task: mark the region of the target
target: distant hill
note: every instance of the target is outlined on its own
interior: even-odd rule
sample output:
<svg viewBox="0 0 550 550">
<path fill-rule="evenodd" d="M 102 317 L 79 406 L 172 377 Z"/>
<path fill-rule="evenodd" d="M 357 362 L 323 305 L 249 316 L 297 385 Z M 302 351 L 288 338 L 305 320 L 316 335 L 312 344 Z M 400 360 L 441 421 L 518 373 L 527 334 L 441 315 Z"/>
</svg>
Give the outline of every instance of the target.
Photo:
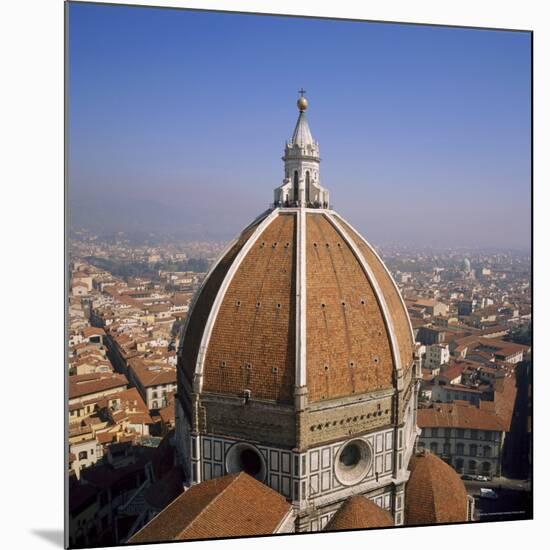
<svg viewBox="0 0 550 550">
<path fill-rule="evenodd" d="M 103 198 L 74 196 L 69 199 L 69 229 L 84 228 L 101 236 L 108 235 L 121 231 L 129 234 L 149 232 L 166 233 L 192 240 L 226 240 L 232 237 L 239 228 L 232 228 L 216 227 L 199 213 L 190 208 L 186 210 L 185 205 L 166 205 L 159 202 L 123 198 L 112 196 Z"/>
</svg>

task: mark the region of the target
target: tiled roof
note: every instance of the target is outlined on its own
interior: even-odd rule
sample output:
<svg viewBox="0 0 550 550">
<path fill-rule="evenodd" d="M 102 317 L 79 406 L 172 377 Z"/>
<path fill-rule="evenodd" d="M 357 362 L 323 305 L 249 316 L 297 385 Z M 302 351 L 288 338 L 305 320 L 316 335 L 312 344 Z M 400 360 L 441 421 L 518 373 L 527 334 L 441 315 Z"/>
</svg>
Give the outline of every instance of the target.
<svg viewBox="0 0 550 550">
<path fill-rule="evenodd" d="M 318 401 L 349 396 L 391 387 L 394 364 L 391 342 L 377 292 L 365 273 L 352 248 L 327 217 L 308 213 L 306 228 L 306 252 L 307 315 L 306 324 L 307 350 L 306 367 L 309 401 Z M 391 282 L 383 270 L 383 266 L 358 236 L 347 226 L 345 230 L 362 254 L 377 280 L 386 301 L 391 297 L 389 293 Z"/>
<path fill-rule="evenodd" d="M 241 472 L 203 482 L 193 486 L 178 497 L 150 522 L 128 541 L 130 544 L 174 540 L 206 539 L 224 537 L 234 537 L 273 534 L 292 506 L 281 495 L 245 473 Z"/>
<path fill-rule="evenodd" d="M 429 408 L 418 409 L 417 414 L 417 423 L 420 428 L 435 427 L 442 427 L 468 429 L 475 429 L 491 431 L 505 431 L 506 425 L 502 420 L 494 411 L 478 408 L 475 406 L 454 402 L 456 403 L 447 403 L 435 404 Z"/>
<path fill-rule="evenodd" d="M 120 399 L 121 403 L 121 409 L 126 410 L 130 412 L 139 412 L 144 413 L 148 415 L 149 410 L 142 397 L 136 388 L 134 387 L 119 392 L 116 396 L 117 399 Z"/>
<path fill-rule="evenodd" d="M 161 408 L 158 412 L 163 422 L 168 423 L 175 423 L 175 401 L 173 400 L 165 407 Z"/>
<path fill-rule="evenodd" d="M 101 445 L 109 443 L 116 439 L 116 432 L 111 432 L 105 431 L 107 432 L 100 432 L 96 433 L 96 438 Z"/>
<path fill-rule="evenodd" d="M 128 382 L 125 376 L 120 374 L 102 373 L 93 373 L 95 374 L 75 375 L 69 377 L 69 399 L 77 398 L 92 394 L 98 393 L 119 387 L 122 388 L 127 386 Z"/>
<path fill-rule="evenodd" d="M 439 378 L 443 378 L 447 380 L 453 380 L 462 375 L 463 372 L 466 365 L 456 362 L 441 370 L 440 374 L 438 376 Z"/>
<path fill-rule="evenodd" d="M 174 384 L 176 383 L 176 367 L 172 365 L 162 363 L 158 364 L 152 364 L 144 363 L 141 359 L 137 358 L 129 362 L 129 366 L 143 387 L 151 387 L 159 385 Z"/>
<path fill-rule="evenodd" d="M 296 307 L 295 215 L 283 214 L 275 218 L 261 233 L 252 247 L 244 257 L 228 287 L 214 323 L 209 346 L 205 356 L 204 379 L 204 392 L 240 395 L 244 389 L 250 389 L 254 397 L 292 403 L 294 398 L 294 383 Z M 196 318 L 193 311 L 192 322 Z M 225 367 L 220 367 L 223 361 Z"/>
<path fill-rule="evenodd" d="M 102 328 L 94 327 L 86 327 L 82 329 L 82 335 L 86 338 L 92 336 L 98 335 L 99 336 L 105 336 L 105 332 Z"/>
<path fill-rule="evenodd" d="M 410 525 L 426 525 L 438 523 L 454 523 L 467 521 L 468 499 L 467 493 L 463 483 L 456 472 L 447 464 L 434 454 L 424 450 L 424 453 L 412 457 L 409 466 L 411 474 L 405 490 L 405 524 Z"/>
<path fill-rule="evenodd" d="M 276 212 L 255 235 L 251 233 L 257 226 L 245 230 L 212 271 L 201 290 L 193 307 L 184 337 L 180 365 L 188 380 L 192 382 L 197 364 L 198 351 L 207 323 L 211 331 L 203 356 L 202 390 L 206 393 L 236 396 L 248 388 L 254 398 L 271 400 L 290 404 L 294 402 L 296 367 L 297 314 L 296 285 L 298 265 L 306 264 L 303 277 L 307 289 L 305 302 L 306 376 L 309 402 L 350 396 L 393 387 L 393 370 L 399 361 L 404 371 L 412 365 L 414 344 L 407 314 L 398 290 L 382 262 L 367 242 L 338 216 L 321 211 L 305 213 L 304 247 L 298 250 L 297 237 L 299 230 L 296 213 L 291 211 Z M 240 251 L 250 243 L 254 239 L 229 279 L 228 273 Z M 211 310 L 217 297 L 219 307 Z"/>
<path fill-rule="evenodd" d="M 518 344 L 495 338 L 489 338 L 477 335 L 460 338 L 455 341 L 456 346 L 455 353 L 462 350 L 467 347 L 469 352 L 478 355 L 485 352 L 486 353 L 508 356 L 513 355 L 522 351 L 526 353 L 530 350 L 529 346 Z"/>
<path fill-rule="evenodd" d="M 506 431 L 510 430 L 517 393 L 516 376 L 515 369 L 512 374 L 503 378 L 496 379 L 494 383 L 494 396 L 493 396 L 495 412 L 499 417 L 504 426 Z"/>
<path fill-rule="evenodd" d="M 331 531 L 385 527 L 389 527 L 394 525 L 393 518 L 389 512 L 381 508 L 364 496 L 357 495 L 347 499 L 331 519 L 324 529 L 326 531 Z"/>
<path fill-rule="evenodd" d="M 414 346 L 409 324 L 408 313 L 402 303 L 400 294 L 395 285 L 394 281 L 388 273 L 383 263 L 377 256 L 371 246 L 367 244 L 363 237 L 356 232 L 346 223 L 343 224 L 357 245 L 374 275 L 387 304 L 397 342 L 398 352 L 400 356 L 403 369 L 406 369 L 411 366 Z"/>
<path fill-rule="evenodd" d="M 203 332 L 211 309 L 220 287 L 236 257 L 262 219 L 258 219 L 241 233 L 238 239 L 233 244 L 218 263 L 205 281 L 196 299 L 192 312 L 192 317 L 187 327 L 185 335 L 185 343 L 184 352 L 182 358 L 182 368 L 189 381 L 193 380 L 195 369 L 195 365 Z"/>
</svg>

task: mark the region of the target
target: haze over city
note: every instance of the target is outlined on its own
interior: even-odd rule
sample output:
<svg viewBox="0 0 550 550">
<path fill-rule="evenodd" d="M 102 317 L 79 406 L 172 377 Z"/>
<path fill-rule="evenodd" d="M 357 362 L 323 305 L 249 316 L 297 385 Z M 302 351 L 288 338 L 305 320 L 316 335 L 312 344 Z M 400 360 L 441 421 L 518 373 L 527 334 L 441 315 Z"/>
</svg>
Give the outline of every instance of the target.
<svg viewBox="0 0 550 550">
<path fill-rule="evenodd" d="M 296 91 L 303 85 L 310 104 L 308 117 L 314 137 L 321 143 L 321 182 L 331 189 L 332 205 L 373 242 L 392 242 L 406 245 L 526 248 L 530 246 L 531 209 L 530 164 L 530 34 L 524 33 L 326 20 L 73 4 L 70 11 L 69 76 L 69 201 L 71 225 L 102 233 L 117 231 L 147 231 L 174 232 L 189 238 L 228 239 L 272 201 L 272 190 L 282 182 L 283 166 L 280 157 L 294 121 Z"/>
<path fill-rule="evenodd" d="M 69 205 L 67 343 L 67 536 L 70 547 L 124 544 L 532 519 L 532 354 L 530 33 L 75 4 L 69 3 Z"/>
</svg>

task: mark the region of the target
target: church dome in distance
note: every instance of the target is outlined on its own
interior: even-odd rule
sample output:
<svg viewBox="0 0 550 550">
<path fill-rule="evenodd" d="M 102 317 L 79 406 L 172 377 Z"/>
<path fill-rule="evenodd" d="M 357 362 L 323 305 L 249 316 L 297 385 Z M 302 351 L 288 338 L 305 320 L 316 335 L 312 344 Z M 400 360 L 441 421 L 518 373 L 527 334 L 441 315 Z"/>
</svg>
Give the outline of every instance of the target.
<svg viewBox="0 0 550 550">
<path fill-rule="evenodd" d="M 468 521 L 468 496 L 464 484 L 454 469 L 438 457 L 428 451 L 424 451 L 412 457 L 409 464 L 410 476 L 406 489 L 405 506 L 405 525 L 425 525 L 439 523 L 454 523 Z"/>
<path fill-rule="evenodd" d="M 344 530 L 389 527 L 394 525 L 393 518 L 389 512 L 381 508 L 364 496 L 358 495 L 347 499 L 330 520 L 323 531 L 335 531 Z"/>
</svg>

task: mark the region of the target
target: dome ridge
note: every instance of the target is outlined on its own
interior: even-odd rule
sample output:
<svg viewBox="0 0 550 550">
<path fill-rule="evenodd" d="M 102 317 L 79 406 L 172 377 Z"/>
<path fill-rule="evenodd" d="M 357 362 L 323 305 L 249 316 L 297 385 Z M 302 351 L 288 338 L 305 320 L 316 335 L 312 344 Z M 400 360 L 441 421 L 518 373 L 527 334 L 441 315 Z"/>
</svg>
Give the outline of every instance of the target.
<svg viewBox="0 0 550 550">
<path fill-rule="evenodd" d="M 207 275 L 189 311 L 180 348 L 181 362 L 188 381 L 197 393 L 204 391 L 236 396 L 248 389 L 252 391 L 252 398 L 294 403 L 296 410 L 303 410 L 308 403 L 340 398 L 391 387 L 395 383 L 401 388 L 404 371 L 413 363 L 414 349 L 410 335 L 410 321 L 396 285 L 383 263 L 366 242 L 334 211 L 323 209 L 297 208 L 273 208 L 255 220 L 228 247 Z M 269 390 L 258 376 L 266 376 L 272 369 L 278 373 Z M 211 382 L 204 389 L 205 363 L 210 364 L 207 376 Z M 323 310 L 325 298 L 331 292 L 327 310 Z M 222 363 L 228 366 L 224 375 L 218 368 Z M 327 329 L 322 328 L 327 314 L 329 325 Z M 397 382 L 391 382 L 395 371 Z"/>
<path fill-rule="evenodd" d="M 400 305 L 401 311 L 404 315 L 399 315 L 400 320 L 404 318 L 406 322 L 406 326 L 401 327 L 402 332 L 406 332 L 408 343 L 406 351 L 401 345 L 399 351 L 401 355 L 409 355 L 409 351 L 413 351 L 415 347 L 415 339 L 411 321 L 402 295 L 394 279 L 385 263 L 375 249 L 359 231 L 346 220 L 337 212 L 331 210 L 330 214 L 338 219 L 351 237 L 356 236 L 360 248 L 364 247 L 377 261 L 377 263 L 382 269 L 393 291 L 393 297 L 392 304 L 394 308 Z M 387 291 L 382 294 L 389 299 L 389 294 Z M 406 369 L 411 365 L 405 364 L 402 368 Z M 381 278 L 378 275 L 377 280 Z M 364 252 L 362 256 L 366 256 Z"/>
<path fill-rule="evenodd" d="M 202 339 L 202 326 L 195 320 L 192 324 L 193 316 L 200 309 L 207 311 L 209 316 L 213 299 L 207 300 L 202 300 L 205 295 L 211 295 L 217 291 L 236 255 L 245 243 L 255 231 L 258 225 L 270 214 L 271 210 L 267 210 L 258 215 L 255 219 L 242 229 L 240 233 L 226 245 L 215 261 L 210 267 L 199 288 L 192 299 L 184 325 L 182 329 L 180 342 L 178 350 L 178 361 L 182 360 L 182 368 L 189 381 L 192 385 L 195 374 L 196 362 L 199 350 L 199 343 Z M 201 331 L 199 334 L 192 334 L 194 326 Z M 184 339 L 187 345 L 184 354 Z M 192 339 L 191 346 L 186 340 Z M 225 263 L 229 265 L 221 265 Z M 191 348 L 191 352 L 187 351 Z"/>
<path fill-rule="evenodd" d="M 387 303 L 376 278 L 371 268 L 362 253 L 341 224 L 331 215 L 326 215 L 329 220 L 351 248 L 353 252 L 360 264 L 374 290 L 377 299 L 381 307 L 389 339 L 390 339 L 395 368 L 398 371 L 402 369 L 401 360 L 395 339 L 395 332 L 392 319 L 390 315 Z"/>
<path fill-rule="evenodd" d="M 214 324 L 218 315 L 224 297 L 234 275 L 240 266 L 244 258 L 262 233 L 273 221 L 277 217 L 278 211 L 273 209 L 255 228 L 253 232 L 239 251 L 227 273 L 226 274 L 213 302 L 202 336 L 197 358 L 197 362 L 195 372 L 195 379 L 193 383 L 196 392 L 202 391 L 204 364 L 206 353 L 211 336 Z"/>
</svg>

